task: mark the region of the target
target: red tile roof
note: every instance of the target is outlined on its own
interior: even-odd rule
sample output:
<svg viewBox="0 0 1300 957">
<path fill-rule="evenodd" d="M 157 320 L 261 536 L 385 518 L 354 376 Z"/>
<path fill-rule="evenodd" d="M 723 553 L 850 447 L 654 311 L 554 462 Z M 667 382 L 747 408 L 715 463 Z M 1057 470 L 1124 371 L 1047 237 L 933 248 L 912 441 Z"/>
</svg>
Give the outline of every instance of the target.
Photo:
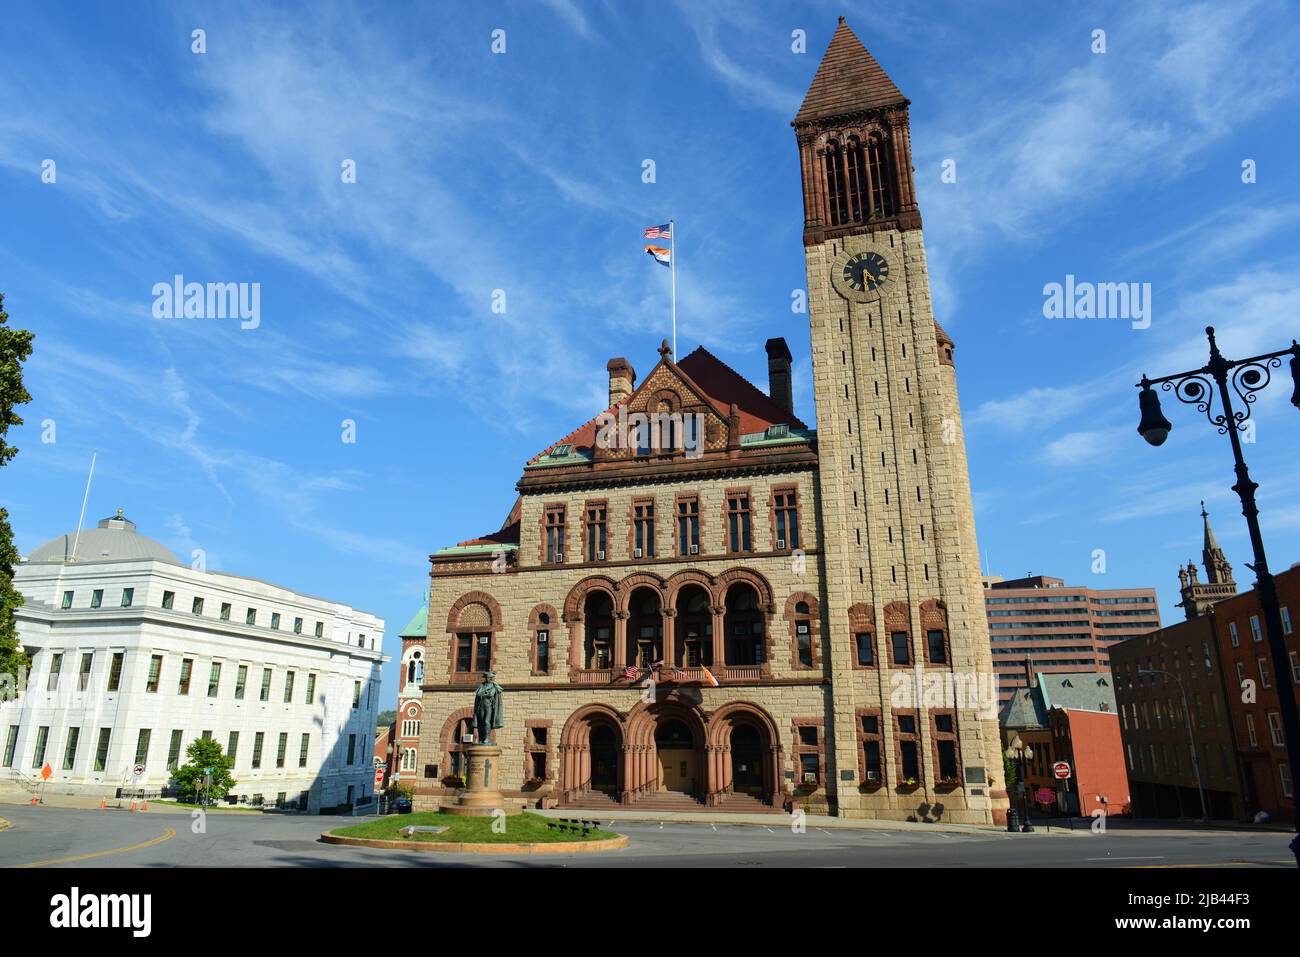
<svg viewBox="0 0 1300 957">
<path fill-rule="evenodd" d="M 841 17 L 841 19 L 812 83 L 793 122 L 797 124 L 858 111 L 909 102 Z"/>
<path fill-rule="evenodd" d="M 796 416 L 786 411 L 766 394 L 703 347 L 699 347 L 680 362 L 678 366 L 713 403 L 724 417 L 729 413 L 730 404 L 734 402 L 738 406 L 743 434 L 762 432 L 770 425 L 784 423 L 796 428 L 806 428 L 805 424 Z"/>
</svg>

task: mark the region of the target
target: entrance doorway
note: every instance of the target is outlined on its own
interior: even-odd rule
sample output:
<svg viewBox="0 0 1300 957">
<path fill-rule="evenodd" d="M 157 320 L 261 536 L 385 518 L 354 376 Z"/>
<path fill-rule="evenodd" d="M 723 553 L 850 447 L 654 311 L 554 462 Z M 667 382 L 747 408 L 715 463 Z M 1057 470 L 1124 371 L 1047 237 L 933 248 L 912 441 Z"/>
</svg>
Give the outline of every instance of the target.
<svg viewBox="0 0 1300 957">
<path fill-rule="evenodd" d="M 655 731 L 655 741 L 658 758 L 658 790 L 696 794 L 697 760 L 692 733 L 682 721 L 670 720 L 660 725 Z"/>
<path fill-rule="evenodd" d="M 756 795 L 763 793 L 762 744 L 758 729 L 748 724 L 739 724 L 732 730 L 730 744 L 734 791 Z"/>
<path fill-rule="evenodd" d="M 607 725 L 602 724 L 591 729 L 589 741 L 591 768 L 591 789 L 609 793 L 618 793 L 618 740 L 614 729 Z"/>
</svg>

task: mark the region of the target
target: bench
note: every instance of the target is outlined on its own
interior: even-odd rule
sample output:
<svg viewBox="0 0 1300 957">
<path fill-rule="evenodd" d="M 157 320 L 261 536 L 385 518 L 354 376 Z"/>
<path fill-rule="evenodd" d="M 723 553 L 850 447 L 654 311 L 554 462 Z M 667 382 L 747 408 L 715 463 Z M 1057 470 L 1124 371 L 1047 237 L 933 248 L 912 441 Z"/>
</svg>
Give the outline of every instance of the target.
<svg viewBox="0 0 1300 957">
<path fill-rule="evenodd" d="M 585 837 L 600 825 L 597 821 L 574 819 L 560 819 L 547 822 L 547 828 L 565 833 L 580 833 Z"/>
</svg>

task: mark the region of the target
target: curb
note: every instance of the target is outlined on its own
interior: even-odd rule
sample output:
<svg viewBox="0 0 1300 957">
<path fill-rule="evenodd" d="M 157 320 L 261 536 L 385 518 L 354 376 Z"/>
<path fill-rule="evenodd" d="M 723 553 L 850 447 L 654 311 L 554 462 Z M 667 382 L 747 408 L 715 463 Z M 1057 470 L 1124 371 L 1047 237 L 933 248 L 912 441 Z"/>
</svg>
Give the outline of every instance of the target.
<svg viewBox="0 0 1300 957">
<path fill-rule="evenodd" d="M 606 851 L 625 848 L 630 844 L 627 835 L 618 835 L 614 838 L 582 842 L 574 842 L 495 844 L 424 841 L 401 841 L 361 838 L 336 835 L 328 831 L 321 834 L 321 841 L 328 844 L 367 847 L 395 850 L 410 850 L 455 853 L 510 854 L 578 853 Z"/>
<path fill-rule="evenodd" d="M 781 814 L 729 815 L 724 812 L 702 813 L 680 812 L 639 812 L 631 810 L 559 808 L 541 812 L 529 808 L 524 812 L 547 818 L 580 817 L 598 821 L 643 823 L 686 824 L 741 826 L 772 826 L 774 821 L 787 824 L 791 815 Z M 927 833 L 936 831 L 983 835 L 1004 833 L 1006 826 L 939 822 L 911 822 L 871 819 L 831 818 L 827 820 L 809 818 L 806 826 L 834 830 L 888 831 L 894 833 Z"/>
</svg>

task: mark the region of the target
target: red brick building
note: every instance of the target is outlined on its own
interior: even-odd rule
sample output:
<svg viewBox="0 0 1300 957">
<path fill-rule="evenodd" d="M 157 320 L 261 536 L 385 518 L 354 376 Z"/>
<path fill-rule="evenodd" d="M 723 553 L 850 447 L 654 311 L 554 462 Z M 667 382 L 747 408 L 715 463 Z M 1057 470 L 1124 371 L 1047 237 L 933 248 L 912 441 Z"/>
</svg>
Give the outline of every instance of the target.
<svg viewBox="0 0 1300 957">
<path fill-rule="evenodd" d="M 1228 704 L 1240 762 L 1247 814 L 1265 810 L 1275 822 L 1294 821 L 1295 807 L 1293 776 L 1288 764 L 1279 706 L 1279 690 L 1292 695 L 1300 681 L 1300 650 L 1292 617 L 1300 607 L 1300 563 L 1275 576 L 1289 661 L 1288 674 L 1276 674 L 1264 630 L 1263 615 L 1257 592 L 1252 590 L 1218 602 L 1213 610 L 1219 654 L 1227 671 Z"/>
<path fill-rule="evenodd" d="M 1050 713 L 1053 749 L 1058 759 L 1070 763 L 1072 776 L 1063 787 L 1068 787 L 1068 810 L 1088 817 L 1099 809 L 1111 814 L 1128 814 L 1130 804 L 1129 783 L 1125 765 L 1119 718 L 1114 712 L 1054 708 Z"/>
<path fill-rule="evenodd" d="M 376 770 L 375 793 L 381 793 L 391 784 L 394 767 L 394 753 L 395 725 L 390 725 L 378 731 L 374 740 L 373 759 Z"/>
<path fill-rule="evenodd" d="M 1154 588 L 1102 589 L 1066 585 L 1062 579 L 1045 576 L 1032 576 L 1013 580 L 985 577 L 985 602 L 994 667 L 998 677 L 1000 705 L 1005 705 L 1015 692 L 1026 687 L 1025 659 L 1032 659 L 1033 673 L 1063 674 L 1110 671 L 1109 649 L 1118 642 L 1157 630 L 1161 622 Z"/>
<path fill-rule="evenodd" d="M 1248 820 L 1230 712 L 1231 666 L 1219 653 L 1215 627 L 1219 606 L 1202 608 L 1197 616 L 1127 642 L 1114 649 L 1112 666 L 1135 816 L 1147 818 L 1200 818 L 1202 787 L 1209 817 L 1222 820 Z"/>
</svg>

